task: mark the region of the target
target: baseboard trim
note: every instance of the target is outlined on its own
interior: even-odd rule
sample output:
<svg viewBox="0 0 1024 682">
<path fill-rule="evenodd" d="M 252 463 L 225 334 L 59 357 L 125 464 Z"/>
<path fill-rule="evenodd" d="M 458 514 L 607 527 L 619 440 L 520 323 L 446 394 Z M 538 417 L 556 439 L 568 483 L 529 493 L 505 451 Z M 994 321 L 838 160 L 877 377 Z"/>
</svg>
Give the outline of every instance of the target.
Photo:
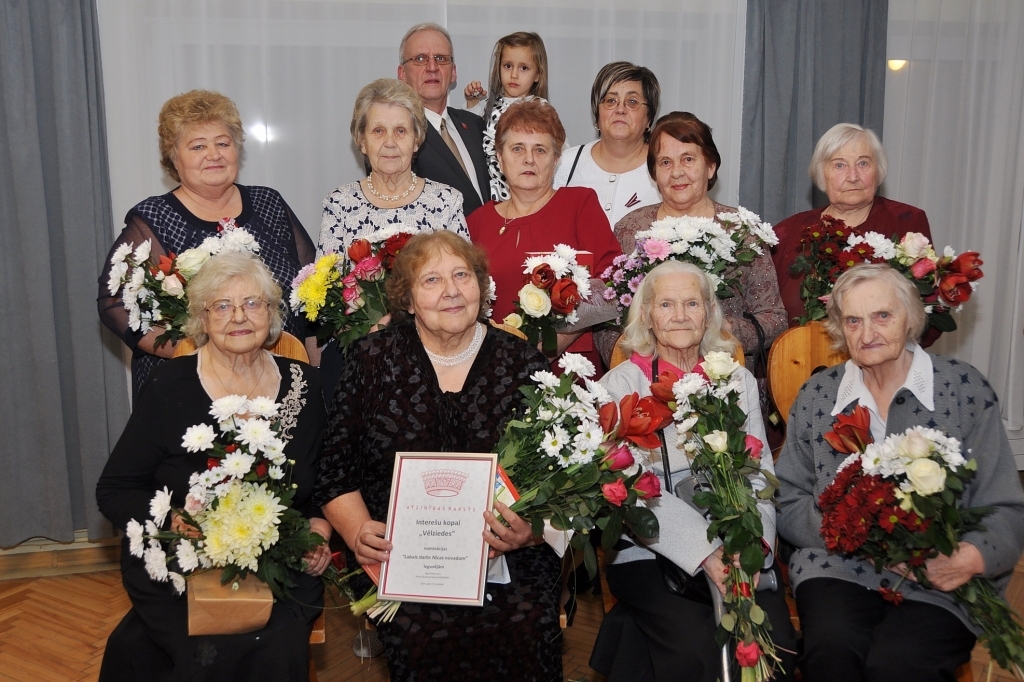
<svg viewBox="0 0 1024 682">
<path fill-rule="evenodd" d="M 116 538 L 95 542 L 89 542 L 84 531 L 76 531 L 76 541 L 69 543 L 59 543 L 44 539 L 33 539 L 10 549 L 0 550 L 0 580 L 53 576 L 66 574 L 91 572 L 115 569 L 119 567 L 120 553 L 120 540 Z"/>
</svg>

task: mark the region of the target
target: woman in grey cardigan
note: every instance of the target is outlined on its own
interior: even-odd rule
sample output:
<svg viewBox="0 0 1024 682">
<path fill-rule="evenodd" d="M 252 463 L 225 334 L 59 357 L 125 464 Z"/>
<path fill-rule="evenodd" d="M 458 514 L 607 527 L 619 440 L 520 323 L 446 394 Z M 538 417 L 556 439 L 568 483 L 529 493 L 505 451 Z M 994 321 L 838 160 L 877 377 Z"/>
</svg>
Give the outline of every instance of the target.
<svg viewBox="0 0 1024 682">
<path fill-rule="evenodd" d="M 849 352 L 851 360 L 813 376 L 803 387 L 791 411 L 786 443 L 776 467 L 782 486 L 779 534 L 798 547 L 790 561 L 790 574 L 804 634 L 804 647 L 799 664 L 804 680 L 954 680 L 957 666 L 969 660 L 978 630 L 971 628 L 965 613 L 948 594 L 977 574 L 996 579 L 1003 590 L 1024 546 L 1024 497 L 1001 419 L 998 400 L 985 378 L 969 364 L 928 354 L 917 344 L 927 319 L 919 293 L 912 283 L 884 263 L 853 267 L 839 278 L 829 301 L 827 326 L 838 348 Z M 831 429 L 837 413 L 850 413 L 858 403 L 869 410 L 871 435 L 875 442 L 920 424 L 960 440 L 965 456 L 977 460 L 977 474 L 963 494 L 964 506 L 991 506 L 995 510 L 983 520 L 985 529 L 966 534 L 951 557 L 939 555 L 926 563 L 932 590 L 906 580 L 899 588 L 905 599 L 898 607 L 884 600 L 877 589 L 896 586 L 900 576 L 888 570 L 878 574 L 868 561 L 827 554 L 820 532 L 821 514 L 817 500 L 846 456 L 832 449 L 822 436 Z"/>
<path fill-rule="evenodd" d="M 606 571 L 610 591 L 619 601 L 603 622 L 589 665 L 607 675 L 609 682 L 620 680 L 716 680 L 721 674 L 720 649 L 714 640 L 715 625 L 705 571 L 724 596 L 724 574 L 721 541 L 707 539 L 708 520 L 697 509 L 668 493 L 649 502 L 661 529 L 655 541 L 622 537 L 607 558 Z M 722 311 L 706 273 L 689 263 L 667 261 L 652 270 L 637 289 L 621 342 L 631 358 L 610 371 L 600 380 L 616 402 L 628 394 L 650 395 L 653 376 L 670 369 L 680 377 L 694 369 L 708 351 L 734 352 L 735 338 L 722 339 Z M 774 629 L 773 638 L 780 649 L 794 649 L 795 642 L 782 592 L 758 592 L 757 602 L 768 614 Z M 741 406 L 748 416 L 746 431 L 767 446 L 755 379 L 749 371 L 741 368 L 742 387 Z M 679 441 L 674 424 L 663 430 L 671 477 L 676 482 L 689 475 L 689 460 Z M 765 567 L 772 567 L 775 538 L 775 510 L 771 499 L 759 503 L 764 531 Z M 668 590 L 656 554 L 683 570 L 686 590 L 682 596 Z M 640 451 L 641 464 L 663 477 L 665 464 L 661 450 Z M 764 479 L 759 477 L 751 482 L 756 490 L 764 487 Z M 771 457 L 764 457 L 763 466 L 772 471 Z M 792 663 L 784 660 L 783 666 L 791 673 Z"/>
</svg>

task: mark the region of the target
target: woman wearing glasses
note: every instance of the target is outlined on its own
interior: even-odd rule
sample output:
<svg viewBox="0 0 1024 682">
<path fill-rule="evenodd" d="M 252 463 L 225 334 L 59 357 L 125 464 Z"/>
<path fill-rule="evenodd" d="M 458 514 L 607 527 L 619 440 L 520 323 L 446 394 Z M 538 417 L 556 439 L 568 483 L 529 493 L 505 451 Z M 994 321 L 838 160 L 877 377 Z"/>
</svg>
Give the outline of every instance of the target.
<svg viewBox="0 0 1024 682">
<path fill-rule="evenodd" d="M 600 138 L 596 141 L 566 150 L 562 156 L 554 178 L 554 188 L 566 186 L 585 186 L 595 190 L 610 225 L 614 225 L 632 209 L 660 202 L 658 190 L 645 168 L 651 129 L 656 118 L 660 97 L 660 84 L 651 69 L 625 62 L 613 62 L 603 67 L 596 76 L 591 93 L 592 114 Z"/>
<path fill-rule="evenodd" d="M 153 371 L 97 484 L 98 508 L 116 526 L 124 531 L 130 519 L 142 520 L 150 516 L 150 502 L 157 490 L 170 489 L 173 508 L 184 508 L 192 474 L 207 470 L 207 452 L 189 452 L 181 439 L 190 425 L 215 423 L 210 415 L 212 401 L 231 395 L 263 397 L 280 404 L 286 429 L 284 454 L 294 462 L 291 475 L 296 488 L 292 506 L 308 517 L 311 530 L 329 540 L 332 528 L 310 499 L 327 418 L 317 370 L 303 363 L 272 355 L 266 349 L 275 343 L 284 325 L 282 294 L 267 266 L 251 255 L 234 251 L 211 257 L 189 283 L 189 319 L 184 329 L 199 349 L 196 353 L 167 361 Z M 259 631 L 238 635 L 188 636 L 188 597 L 177 594 L 171 584 L 150 579 L 144 559 L 131 556 L 127 535 L 122 548 L 122 581 L 133 607 L 108 639 L 99 680 L 308 680 L 308 637 L 323 602 L 322 574 L 331 561 L 327 544 L 303 556 L 305 570 L 291 572 L 291 599 L 276 600 L 268 624 Z M 183 531 L 189 528 L 178 514 L 171 511 L 170 528 Z"/>
</svg>

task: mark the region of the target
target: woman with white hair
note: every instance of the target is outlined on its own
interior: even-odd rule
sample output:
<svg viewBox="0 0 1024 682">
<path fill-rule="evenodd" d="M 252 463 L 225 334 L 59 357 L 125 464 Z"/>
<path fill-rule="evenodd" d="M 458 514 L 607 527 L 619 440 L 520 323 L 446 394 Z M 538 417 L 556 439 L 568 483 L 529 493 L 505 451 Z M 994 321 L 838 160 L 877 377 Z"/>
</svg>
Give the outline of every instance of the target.
<svg viewBox="0 0 1024 682">
<path fill-rule="evenodd" d="M 819 223 L 824 218 L 843 221 L 847 227 L 900 237 L 909 232 L 920 233 L 931 239 L 930 228 L 924 210 L 879 196 L 876 191 L 887 176 L 887 158 L 876 133 L 855 124 L 841 122 L 828 130 L 816 144 L 808 171 L 815 185 L 828 196 L 829 204 L 823 209 L 814 209 L 794 215 L 774 226 L 780 243 L 773 249 L 773 258 L 783 302 L 790 324 L 804 313 L 804 304 L 800 294 L 804 275 L 791 273 L 792 265 L 801 252 L 801 239 L 806 228 Z"/>
<path fill-rule="evenodd" d="M 720 648 L 715 641 L 715 626 L 709 585 L 704 572 L 724 596 L 725 578 L 721 541 L 707 539 L 708 519 L 696 508 L 668 493 L 648 503 L 659 520 L 659 537 L 652 541 L 622 536 L 607 557 L 606 574 L 610 591 L 619 600 L 603 621 L 589 665 L 607 676 L 608 682 L 648 680 L 654 681 L 685 679 L 712 682 L 721 676 Z M 723 313 L 706 272 L 689 263 L 668 260 L 654 268 L 639 285 L 620 343 L 631 356 L 600 379 L 615 402 L 631 393 L 650 396 L 652 380 L 668 369 L 680 377 L 699 368 L 705 354 L 713 351 L 734 352 L 737 340 L 722 337 Z M 641 465 L 663 477 L 667 462 L 671 480 L 678 482 L 690 474 L 690 463 L 673 423 L 662 431 L 663 448 L 641 451 Z M 768 615 L 786 672 L 794 668 L 784 649 L 795 650 L 795 640 L 782 592 L 758 592 L 757 602 Z M 742 387 L 740 406 L 747 415 L 746 431 L 760 440 L 768 452 L 755 379 L 747 369 L 739 368 Z M 775 511 L 772 500 L 760 501 L 766 567 L 772 567 L 775 536 Z M 764 470 L 773 471 L 770 455 L 762 459 Z M 763 487 L 763 480 L 752 480 L 754 488 Z"/>
</svg>

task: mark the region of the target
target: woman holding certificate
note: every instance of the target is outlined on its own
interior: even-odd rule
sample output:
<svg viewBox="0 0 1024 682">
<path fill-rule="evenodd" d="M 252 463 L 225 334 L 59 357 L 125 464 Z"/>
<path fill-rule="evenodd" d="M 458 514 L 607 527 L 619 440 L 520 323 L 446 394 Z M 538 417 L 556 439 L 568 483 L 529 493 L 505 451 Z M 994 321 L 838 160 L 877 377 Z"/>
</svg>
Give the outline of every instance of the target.
<svg viewBox="0 0 1024 682">
<path fill-rule="evenodd" d="M 491 452 L 521 399 L 520 389 L 533 373 L 549 366 L 542 353 L 520 340 L 483 323 L 487 310 L 488 264 L 482 251 L 451 232 L 441 231 L 413 237 L 396 259 L 386 289 L 395 314 L 391 325 L 352 344 L 331 413 L 315 500 L 347 543 L 350 566 L 375 564 L 402 550 L 383 538 L 396 452 Z M 430 679 L 548 681 L 562 680 L 560 627 L 558 621 L 559 561 L 553 551 L 532 535 L 529 525 L 500 503 L 494 504 L 505 523 L 486 511 L 484 536 L 493 558 L 504 553 L 508 569 L 503 582 L 488 582 L 483 607 L 403 603 L 393 621 L 377 625 L 385 646 L 391 682 Z M 369 589 L 369 580 L 359 576 L 355 591 Z"/>
</svg>

